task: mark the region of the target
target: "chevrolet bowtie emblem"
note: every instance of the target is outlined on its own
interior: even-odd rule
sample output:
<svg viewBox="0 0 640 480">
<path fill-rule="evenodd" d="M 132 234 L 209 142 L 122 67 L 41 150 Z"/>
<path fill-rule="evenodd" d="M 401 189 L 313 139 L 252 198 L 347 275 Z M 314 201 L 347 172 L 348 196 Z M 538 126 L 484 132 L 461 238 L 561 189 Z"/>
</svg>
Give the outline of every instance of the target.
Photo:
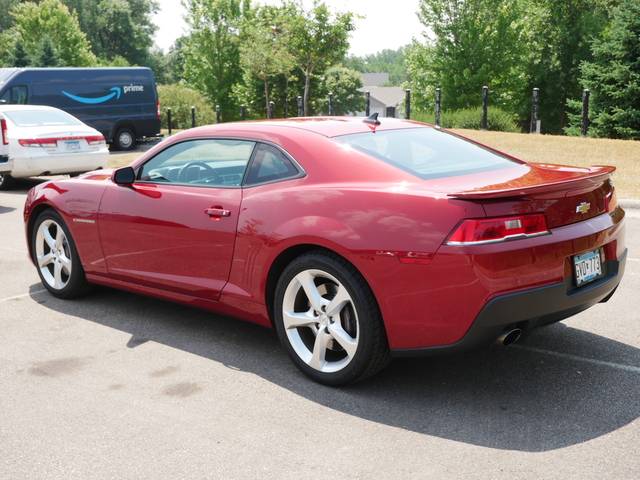
<svg viewBox="0 0 640 480">
<path fill-rule="evenodd" d="M 576 207 L 576 213 L 580 213 L 585 214 L 590 210 L 590 203 L 582 202 L 580 205 Z"/>
</svg>

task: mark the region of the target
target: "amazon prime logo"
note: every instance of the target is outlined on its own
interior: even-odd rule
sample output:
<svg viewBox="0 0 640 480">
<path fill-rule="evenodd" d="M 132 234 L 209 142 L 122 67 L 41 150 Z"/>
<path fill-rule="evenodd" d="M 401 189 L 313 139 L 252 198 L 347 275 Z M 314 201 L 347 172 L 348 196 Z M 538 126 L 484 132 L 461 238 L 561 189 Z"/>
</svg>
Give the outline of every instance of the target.
<svg viewBox="0 0 640 480">
<path fill-rule="evenodd" d="M 109 90 L 114 93 L 104 96 L 95 98 L 87 97 L 82 97 L 74 95 L 65 91 L 62 91 L 63 94 L 72 99 L 78 102 L 86 104 L 98 104 L 106 102 L 114 98 L 120 99 L 122 93 L 126 94 L 130 92 L 144 92 L 144 85 L 134 85 L 132 84 L 127 86 L 122 87 L 114 87 Z"/>
</svg>

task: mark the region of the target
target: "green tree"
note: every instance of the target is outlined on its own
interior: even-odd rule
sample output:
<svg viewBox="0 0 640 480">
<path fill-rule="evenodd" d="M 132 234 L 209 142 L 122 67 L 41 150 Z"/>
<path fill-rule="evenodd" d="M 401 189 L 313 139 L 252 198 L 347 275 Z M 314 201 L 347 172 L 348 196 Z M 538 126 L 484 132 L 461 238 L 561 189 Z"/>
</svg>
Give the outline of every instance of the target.
<svg viewBox="0 0 640 480">
<path fill-rule="evenodd" d="M 385 49 L 375 54 L 366 55 L 362 57 L 351 56 L 347 57 L 343 63 L 345 67 L 364 73 L 389 73 L 389 83 L 383 86 L 401 86 L 409 80 L 405 60 L 405 47 L 401 47 L 396 50 Z"/>
<path fill-rule="evenodd" d="M 592 46 L 593 62 L 583 62 L 581 66 L 582 80 L 585 87 L 590 89 L 591 94 L 590 109 L 590 118 L 595 136 L 612 138 L 640 140 L 640 3 L 636 0 L 623 0 L 619 7 L 614 9 L 611 25 L 605 30 L 602 36 L 594 40 Z"/>
<path fill-rule="evenodd" d="M 44 35 L 40 40 L 32 62 L 33 65 L 37 67 L 62 67 L 66 65 L 60 58 L 55 48 L 53 41 L 49 35 Z"/>
<path fill-rule="evenodd" d="M 328 92 L 333 93 L 333 106 L 334 114 L 340 116 L 365 110 L 365 95 L 359 90 L 363 85 L 363 80 L 360 72 L 344 67 L 341 63 L 327 70 L 324 81 L 324 94 L 321 104 L 323 111 L 328 112 Z"/>
<path fill-rule="evenodd" d="M 525 42 L 528 46 L 526 61 L 528 82 L 527 91 L 529 95 L 534 87 L 540 88 L 540 102 L 539 109 L 542 122 L 545 131 L 556 134 L 562 133 L 566 122 L 566 110 L 567 100 L 581 98 L 580 73 L 580 64 L 584 61 L 592 61 L 591 41 L 608 25 L 610 12 L 618 0 L 574 0 L 568 1 L 546 0 L 521 0 L 529 13 L 525 27 Z"/>
<path fill-rule="evenodd" d="M 9 61 L 7 66 L 12 67 L 24 68 L 31 65 L 31 61 L 25 49 L 24 43 L 21 38 L 17 38 L 10 56 Z"/>
<path fill-rule="evenodd" d="M 118 56 L 125 58 L 129 64 L 146 66 L 150 63 L 151 51 L 153 44 L 153 37 L 157 29 L 152 20 L 153 15 L 158 11 L 158 4 L 153 0 L 63 0 L 70 10 L 76 12 L 81 29 L 85 32 L 92 45 L 93 51 L 97 56 L 109 62 Z"/>
<path fill-rule="evenodd" d="M 196 125 L 205 125 L 215 123 L 216 119 L 216 114 L 204 96 L 198 92 L 182 84 L 176 84 L 172 85 L 159 85 L 158 88 L 159 101 L 162 107 L 161 112 L 161 120 L 163 128 L 167 128 L 167 108 L 171 108 L 173 129 L 186 129 L 192 127 L 191 107 L 195 106 Z"/>
<path fill-rule="evenodd" d="M 40 40 L 44 35 L 48 35 L 61 62 L 68 66 L 75 67 L 85 67 L 94 66 L 97 61 L 85 34 L 80 30 L 76 13 L 70 13 L 68 8 L 58 0 L 44 0 L 38 4 L 31 2 L 24 2 L 16 5 L 10 13 L 16 21 L 12 34 L 15 43 L 19 38 L 23 43 L 25 51 L 32 57 L 36 56 L 40 45 Z"/>
<path fill-rule="evenodd" d="M 288 47 L 290 40 L 290 34 L 287 16 L 282 14 L 284 10 L 269 6 L 260 8 L 255 15 L 243 25 L 239 50 L 240 54 L 240 64 L 247 75 L 255 77 L 263 83 L 264 89 L 265 107 L 268 112 L 270 99 L 269 88 L 269 80 L 280 75 L 287 75 L 294 67 L 294 58 Z"/>
<path fill-rule="evenodd" d="M 223 119 L 237 118 L 240 113 L 232 94 L 233 86 L 241 81 L 242 75 L 238 42 L 240 24 L 246 13 L 250 12 L 250 0 L 181 0 L 187 9 L 186 20 L 190 30 L 184 50 L 184 72 L 185 78 L 208 97 L 213 104 L 220 105 Z"/>
<path fill-rule="evenodd" d="M 418 91 L 420 87 L 429 87 L 428 95 L 432 97 L 434 88 L 441 87 L 443 94 L 442 100 L 444 108 L 453 110 L 480 105 L 482 86 L 488 86 L 491 92 L 492 104 L 514 111 L 523 99 L 523 92 L 526 81 L 522 59 L 524 53 L 522 24 L 525 17 L 522 13 L 519 0 L 421 0 L 419 15 L 421 21 L 433 34 L 426 45 L 414 42 L 407 56 L 407 67 L 412 78 L 418 80 L 410 85 L 413 91 Z"/>
<path fill-rule="evenodd" d="M 304 115 L 310 115 L 309 104 L 312 78 L 314 74 L 321 75 L 331 66 L 344 58 L 349 46 L 348 38 L 350 32 L 354 30 L 354 13 L 336 13 L 332 15 L 324 3 L 314 0 L 313 8 L 309 11 L 305 11 L 301 2 L 296 4 L 297 13 L 290 23 L 292 34 L 290 48 L 296 60 L 296 65 L 302 73 L 305 79 L 303 101 Z"/>
</svg>

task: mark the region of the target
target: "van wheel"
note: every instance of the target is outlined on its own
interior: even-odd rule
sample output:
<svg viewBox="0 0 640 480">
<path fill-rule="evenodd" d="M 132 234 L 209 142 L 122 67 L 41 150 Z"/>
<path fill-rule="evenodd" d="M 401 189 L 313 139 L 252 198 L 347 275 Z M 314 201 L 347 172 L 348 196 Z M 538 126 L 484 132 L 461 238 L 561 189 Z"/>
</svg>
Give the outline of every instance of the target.
<svg viewBox="0 0 640 480">
<path fill-rule="evenodd" d="M 134 147 L 136 142 L 136 138 L 132 130 L 128 128 L 122 128 L 117 131 L 114 139 L 114 143 L 117 149 L 125 151 L 130 150 Z"/>
<path fill-rule="evenodd" d="M 7 175 L 0 175 L 0 190 L 9 190 L 13 188 L 16 182 L 16 179 L 10 175 L 6 174 Z"/>
</svg>

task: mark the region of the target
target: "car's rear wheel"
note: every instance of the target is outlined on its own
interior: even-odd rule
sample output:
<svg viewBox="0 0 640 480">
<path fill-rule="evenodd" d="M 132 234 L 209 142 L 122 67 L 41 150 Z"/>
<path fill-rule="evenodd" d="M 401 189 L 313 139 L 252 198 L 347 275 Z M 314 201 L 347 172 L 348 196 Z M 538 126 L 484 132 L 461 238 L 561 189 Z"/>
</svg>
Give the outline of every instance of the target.
<svg viewBox="0 0 640 480">
<path fill-rule="evenodd" d="M 89 292 L 92 286 L 87 280 L 79 258 L 75 244 L 63 219 L 56 211 L 50 209 L 41 213 L 36 220 L 31 237 L 31 246 L 34 261 L 43 284 L 54 296 L 67 299 L 79 297 Z"/>
<path fill-rule="evenodd" d="M 315 251 L 298 257 L 283 272 L 276 289 L 275 298 L 275 323 L 280 340 L 295 365 L 306 375 L 317 382 L 333 386 L 340 386 L 356 382 L 374 374 L 386 366 L 390 359 L 388 344 L 380 312 L 372 291 L 360 273 L 345 259 L 331 252 Z"/>
<path fill-rule="evenodd" d="M 8 174 L 2 174 L 4 175 L 0 175 L 0 190 L 8 190 L 14 187 L 16 180 L 15 178 Z"/>
<path fill-rule="evenodd" d="M 135 146 L 136 140 L 134 133 L 131 129 L 127 128 L 122 128 L 117 131 L 114 139 L 114 143 L 117 149 L 124 151 L 131 150 Z"/>
</svg>

